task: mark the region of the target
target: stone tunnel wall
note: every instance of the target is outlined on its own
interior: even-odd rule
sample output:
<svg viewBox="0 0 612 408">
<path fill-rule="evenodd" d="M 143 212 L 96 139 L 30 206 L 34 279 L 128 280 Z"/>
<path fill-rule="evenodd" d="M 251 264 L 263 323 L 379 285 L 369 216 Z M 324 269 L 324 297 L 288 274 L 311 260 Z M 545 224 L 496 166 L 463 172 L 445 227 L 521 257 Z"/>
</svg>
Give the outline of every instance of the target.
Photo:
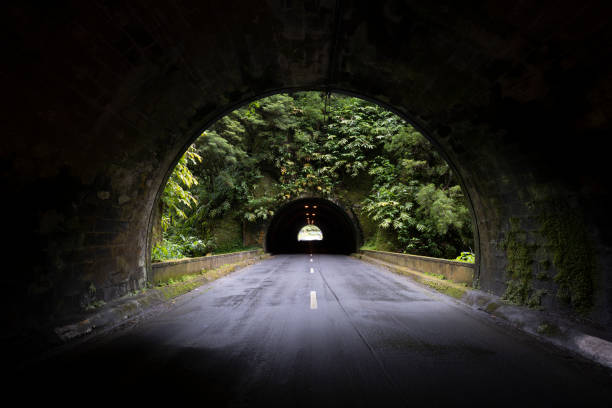
<svg viewBox="0 0 612 408">
<path fill-rule="evenodd" d="M 2 16 L 4 61 L 2 71 L 4 98 L 0 147 L 1 179 L 9 208 L 4 230 L 11 232 L 10 254 L 25 260 L 21 270 L 8 273 L 3 283 L 12 289 L 4 298 L 6 319 L 17 328 L 63 317 L 96 298 L 108 300 L 140 287 L 147 279 L 150 217 L 160 190 L 182 151 L 213 121 L 239 104 L 286 89 L 327 89 L 355 94 L 382 103 L 411 121 L 437 146 L 457 173 L 473 207 L 476 228 L 479 284 L 484 289 L 501 295 L 511 288 L 515 300 L 536 302 L 538 296 L 544 306 L 561 313 L 580 316 L 609 329 L 612 325 L 612 225 L 609 213 L 612 201 L 607 152 L 602 148 L 612 129 L 611 29 L 603 0 L 576 5 L 554 2 L 509 3 L 481 0 L 469 4 L 416 1 L 225 2 L 213 4 L 186 0 L 179 3 L 105 3 L 75 2 L 6 6 Z"/>
</svg>

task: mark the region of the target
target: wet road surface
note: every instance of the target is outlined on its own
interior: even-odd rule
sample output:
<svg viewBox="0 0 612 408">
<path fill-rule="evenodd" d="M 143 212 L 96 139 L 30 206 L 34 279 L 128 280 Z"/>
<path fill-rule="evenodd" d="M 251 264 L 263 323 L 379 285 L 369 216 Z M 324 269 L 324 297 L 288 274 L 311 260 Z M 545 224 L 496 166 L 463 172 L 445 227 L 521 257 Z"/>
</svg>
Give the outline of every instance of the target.
<svg viewBox="0 0 612 408">
<path fill-rule="evenodd" d="M 612 376 L 605 369 L 542 344 L 497 322 L 492 318 L 458 304 L 407 279 L 348 256 L 331 255 L 301 255 L 278 255 L 225 277 L 177 299 L 173 305 L 130 328 L 90 342 L 17 373 L 14 388 L 23 404 L 38 399 L 73 406 L 137 403 L 173 404 L 191 402 L 197 406 L 226 407 L 272 406 L 285 407 L 518 406 L 610 406 L 612 402 Z"/>
</svg>

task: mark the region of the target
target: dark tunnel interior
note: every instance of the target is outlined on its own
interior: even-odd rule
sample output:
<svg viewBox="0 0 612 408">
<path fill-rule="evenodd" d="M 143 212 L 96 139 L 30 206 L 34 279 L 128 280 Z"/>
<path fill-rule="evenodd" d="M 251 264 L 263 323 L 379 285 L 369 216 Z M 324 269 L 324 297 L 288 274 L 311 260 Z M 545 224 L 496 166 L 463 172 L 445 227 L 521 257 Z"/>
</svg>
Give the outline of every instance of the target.
<svg viewBox="0 0 612 408">
<path fill-rule="evenodd" d="M 353 219 L 339 206 L 328 200 L 319 198 L 302 198 L 286 204 L 280 208 L 272 219 L 266 233 L 266 251 L 272 253 L 321 253 L 350 254 L 357 250 L 359 243 L 359 227 Z M 322 231 L 323 239 L 319 241 L 298 241 L 297 237 L 300 229 L 309 223 L 316 226 Z"/>
</svg>

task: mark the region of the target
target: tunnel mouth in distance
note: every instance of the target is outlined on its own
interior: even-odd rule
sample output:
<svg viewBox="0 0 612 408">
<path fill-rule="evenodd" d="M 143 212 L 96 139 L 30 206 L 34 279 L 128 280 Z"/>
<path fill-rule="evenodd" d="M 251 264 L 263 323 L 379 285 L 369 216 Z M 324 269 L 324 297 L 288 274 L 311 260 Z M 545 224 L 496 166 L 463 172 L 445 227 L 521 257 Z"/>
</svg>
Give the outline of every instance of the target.
<svg viewBox="0 0 612 408">
<path fill-rule="evenodd" d="M 322 231 L 316 225 L 312 224 L 307 224 L 301 228 L 298 234 L 297 239 L 299 241 L 323 241 L 323 236 Z"/>
<path fill-rule="evenodd" d="M 285 204 L 276 213 L 272 219 L 266 233 L 266 251 L 272 253 L 325 253 L 348 254 L 355 252 L 359 246 L 359 227 L 354 219 L 340 206 L 327 199 L 311 197 L 298 199 Z M 300 240 L 296 238 L 301 230 L 309 226 L 313 226 L 320 230 L 323 240 Z"/>
</svg>

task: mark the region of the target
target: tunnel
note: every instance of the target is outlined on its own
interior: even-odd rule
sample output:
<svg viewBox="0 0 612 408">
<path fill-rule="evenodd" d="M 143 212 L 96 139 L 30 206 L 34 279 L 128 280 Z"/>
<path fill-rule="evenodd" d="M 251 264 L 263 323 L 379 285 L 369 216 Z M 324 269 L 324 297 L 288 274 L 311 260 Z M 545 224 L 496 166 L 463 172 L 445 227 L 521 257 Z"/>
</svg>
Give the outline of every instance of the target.
<svg viewBox="0 0 612 408">
<path fill-rule="evenodd" d="M 274 215 L 267 229 L 265 239 L 265 251 L 272 253 L 317 253 L 350 254 L 356 252 L 360 245 L 360 229 L 356 218 L 351 218 L 343 208 L 329 200 L 313 197 L 294 200 L 284 205 Z M 310 222 L 321 230 L 323 239 L 319 241 L 298 241 L 298 232 Z"/>
<path fill-rule="evenodd" d="M 67 319 L 92 300 L 109 302 L 146 286 L 150 273 L 150 237 L 152 214 L 170 172 L 188 146 L 215 121 L 242 105 L 274 93 L 310 90 L 338 92 L 371 100 L 402 116 L 426 136 L 448 162 L 460 182 L 473 213 L 477 259 L 475 287 L 501 296 L 516 283 L 531 291 L 535 283 L 546 285 L 545 308 L 558 314 L 580 317 L 612 332 L 612 188 L 606 144 L 612 131 L 612 58 L 608 3 L 600 0 L 577 5 L 567 2 L 503 2 L 488 0 L 470 2 L 470 8 L 459 2 L 395 1 L 363 2 L 326 0 L 314 2 L 204 2 L 187 0 L 173 3 L 65 2 L 38 7 L 22 4 L 5 5 L 2 15 L 4 61 L 1 78 L 4 94 L 0 148 L 0 180 L 5 192 L 5 231 L 9 242 L 4 252 L 21 264 L 4 276 L 4 331 L 21 334 Z M 346 247 L 334 246 L 344 252 L 354 249 L 354 235 L 348 235 Z M 274 238 L 267 243 L 275 250 L 289 250 Z M 281 237 L 282 227 L 271 228 L 268 238 Z M 513 275 L 512 266 L 521 265 L 519 277 Z"/>
</svg>

